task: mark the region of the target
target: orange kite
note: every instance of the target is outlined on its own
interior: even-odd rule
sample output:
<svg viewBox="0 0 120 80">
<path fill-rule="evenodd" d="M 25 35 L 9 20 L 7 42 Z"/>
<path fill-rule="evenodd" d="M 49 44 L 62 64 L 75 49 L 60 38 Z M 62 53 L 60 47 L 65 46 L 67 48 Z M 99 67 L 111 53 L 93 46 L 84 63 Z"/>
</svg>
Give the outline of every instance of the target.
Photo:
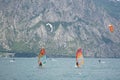
<svg viewBox="0 0 120 80">
<path fill-rule="evenodd" d="M 109 28 L 110 32 L 114 32 L 114 28 L 113 25 L 109 25 Z"/>
</svg>

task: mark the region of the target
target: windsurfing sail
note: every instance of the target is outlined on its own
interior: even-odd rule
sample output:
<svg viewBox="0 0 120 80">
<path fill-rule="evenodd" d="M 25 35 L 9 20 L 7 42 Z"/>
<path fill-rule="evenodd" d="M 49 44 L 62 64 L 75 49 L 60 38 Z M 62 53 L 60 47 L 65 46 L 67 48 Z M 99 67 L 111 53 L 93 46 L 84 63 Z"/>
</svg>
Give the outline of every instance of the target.
<svg viewBox="0 0 120 80">
<path fill-rule="evenodd" d="M 84 60 L 82 52 L 82 50 L 83 49 L 79 48 L 76 53 L 76 66 L 79 67 L 83 65 L 84 64 Z"/>
<path fill-rule="evenodd" d="M 46 53 L 44 48 L 41 48 L 40 52 L 38 56 L 38 62 L 39 66 L 41 66 L 45 64 L 46 62 Z"/>
<path fill-rule="evenodd" d="M 109 27 L 110 32 L 114 32 L 114 28 L 113 25 L 110 24 Z"/>
</svg>

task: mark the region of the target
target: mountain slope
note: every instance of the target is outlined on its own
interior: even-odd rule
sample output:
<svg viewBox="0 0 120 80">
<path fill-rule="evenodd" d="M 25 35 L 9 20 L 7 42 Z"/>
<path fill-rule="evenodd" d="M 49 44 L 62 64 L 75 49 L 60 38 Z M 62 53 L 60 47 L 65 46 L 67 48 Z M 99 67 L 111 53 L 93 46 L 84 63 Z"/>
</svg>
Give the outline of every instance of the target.
<svg viewBox="0 0 120 80">
<path fill-rule="evenodd" d="M 120 5 L 119 7 L 120 3 L 118 0 L 117 2 L 112 0 L 18 0 L 14 1 L 8 0 L 1 0 L 0 3 L 0 51 L 3 52 L 14 52 L 19 54 L 22 53 L 33 53 L 37 54 L 39 53 L 39 49 L 43 46 L 45 47 L 48 55 L 51 56 L 74 56 L 77 49 L 77 48 L 81 47 L 83 50 L 84 56 L 89 57 L 120 57 L 120 34 Z M 108 26 L 109 24 L 113 24 L 115 29 L 116 30 L 112 33 L 109 31 Z M 50 23 L 52 26 L 53 31 L 51 33 L 51 28 L 47 25 L 45 24 Z"/>
</svg>

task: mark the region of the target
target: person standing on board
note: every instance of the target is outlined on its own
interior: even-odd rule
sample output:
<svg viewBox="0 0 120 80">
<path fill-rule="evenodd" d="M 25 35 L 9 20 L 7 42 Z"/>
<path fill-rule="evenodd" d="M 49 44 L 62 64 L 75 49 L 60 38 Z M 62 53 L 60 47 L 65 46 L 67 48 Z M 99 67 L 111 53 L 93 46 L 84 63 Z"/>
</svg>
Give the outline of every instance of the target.
<svg viewBox="0 0 120 80">
<path fill-rule="evenodd" d="M 38 62 L 39 66 L 42 66 L 42 63 L 40 59 L 42 57 L 46 54 L 45 49 L 46 48 L 41 48 L 40 52 L 38 56 Z"/>
</svg>

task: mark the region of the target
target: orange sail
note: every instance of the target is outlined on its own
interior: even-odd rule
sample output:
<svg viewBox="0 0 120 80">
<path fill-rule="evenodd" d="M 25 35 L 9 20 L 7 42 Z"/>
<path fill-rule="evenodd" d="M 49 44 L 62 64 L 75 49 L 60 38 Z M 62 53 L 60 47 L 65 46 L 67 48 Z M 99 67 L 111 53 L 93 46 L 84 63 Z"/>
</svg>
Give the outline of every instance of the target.
<svg viewBox="0 0 120 80">
<path fill-rule="evenodd" d="M 82 55 L 82 50 L 83 49 L 79 48 L 76 53 L 76 66 L 79 67 L 84 64 L 83 53 Z"/>
<path fill-rule="evenodd" d="M 109 25 L 109 28 L 110 32 L 114 32 L 114 28 L 113 25 Z"/>
</svg>

